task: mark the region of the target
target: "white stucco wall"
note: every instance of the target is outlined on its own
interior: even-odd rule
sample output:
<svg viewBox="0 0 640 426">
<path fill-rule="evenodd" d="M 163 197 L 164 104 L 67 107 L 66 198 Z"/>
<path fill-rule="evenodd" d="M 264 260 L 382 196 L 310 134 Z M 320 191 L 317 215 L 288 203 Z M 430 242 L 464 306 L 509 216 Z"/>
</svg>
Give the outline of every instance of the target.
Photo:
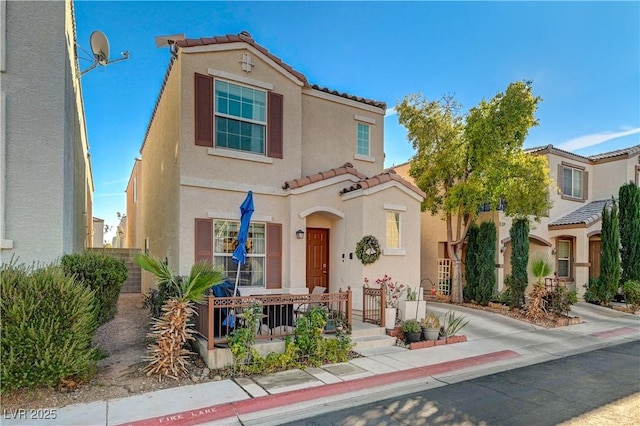
<svg viewBox="0 0 640 426">
<path fill-rule="evenodd" d="M 48 263 L 71 251 L 82 250 L 89 239 L 91 227 L 90 207 L 93 188 L 87 150 L 84 115 L 79 94 L 80 86 L 72 50 L 75 44 L 70 2 L 6 2 L 6 31 L 4 71 L 2 75 L 2 90 L 4 94 L 5 139 L 3 156 L 4 196 L 1 205 L 4 211 L 2 262 L 9 261 L 12 256 L 18 257 L 20 262 L 35 262 Z"/>
</svg>

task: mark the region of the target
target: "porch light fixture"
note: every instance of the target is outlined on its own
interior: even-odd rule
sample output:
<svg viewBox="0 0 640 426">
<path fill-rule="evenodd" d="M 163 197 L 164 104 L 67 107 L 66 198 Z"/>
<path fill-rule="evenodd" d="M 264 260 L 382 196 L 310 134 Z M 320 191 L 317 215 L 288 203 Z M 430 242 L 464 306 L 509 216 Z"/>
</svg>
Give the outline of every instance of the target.
<svg viewBox="0 0 640 426">
<path fill-rule="evenodd" d="M 551 252 L 552 256 L 555 256 L 556 254 L 556 250 L 554 247 Z"/>
<path fill-rule="evenodd" d="M 298 239 L 302 239 L 304 238 L 304 234 L 305 232 L 301 229 L 300 229 L 296 231 L 296 238 Z"/>
<path fill-rule="evenodd" d="M 503 243 L 500 248 L 500 252 L 503 253 L 504 253 L 506 249 L 506 245 L 507 244 Z"/>
</svg>

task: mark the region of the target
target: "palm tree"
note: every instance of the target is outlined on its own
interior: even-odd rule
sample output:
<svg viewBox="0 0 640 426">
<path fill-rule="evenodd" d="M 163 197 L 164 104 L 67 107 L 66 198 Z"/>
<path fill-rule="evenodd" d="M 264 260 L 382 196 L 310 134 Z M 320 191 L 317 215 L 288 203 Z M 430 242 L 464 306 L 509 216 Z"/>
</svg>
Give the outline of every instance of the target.
<svg viewBox="0 0 640 426">
<path fill-rule="evenodd" d="M 177 277 L 166 264 L 146 254 L 140 253 L 134 257 L 134 261 L 142 268 L 154 275 L 159 283 L 168 283 L 177 287 L 178 296 L 167 300 L 162 307 L 162 313 L 160 317 L 152 320 L 152 325 L 148 336 L 154 339 L 155 343 L 149 346 L 149 354 L 144 359 L 150 363 L 143 369 L 148 375 L 158 374 L 160 382 L 165 376 L 177 379 L 187 373 L 190 351 L 184 347 L 187 340 L 195 340 L 190 320 L 195 313 L 194 304 L 203 300 L 205 292 L 212 286 L 219 284 L 224 281 L 225 277 L 221 267 L 212 267 L 208 262 L 200 262 L 193 265 L 188 277 Z"/>
<path fill-rule="evenodd" d="M 546 256 L 538 255 L 533 258 L 530 264 L 530 270 L 536 280 L 526 305 L 526 316 L 532 319 L 541 319 L 547 314 L 546 305 L 546 301 L 544 298 L 547 294 L 545 286 L 543 283 L 543 278 L 551 274 L 552 270 L 551 264 Z"/>
</svg>

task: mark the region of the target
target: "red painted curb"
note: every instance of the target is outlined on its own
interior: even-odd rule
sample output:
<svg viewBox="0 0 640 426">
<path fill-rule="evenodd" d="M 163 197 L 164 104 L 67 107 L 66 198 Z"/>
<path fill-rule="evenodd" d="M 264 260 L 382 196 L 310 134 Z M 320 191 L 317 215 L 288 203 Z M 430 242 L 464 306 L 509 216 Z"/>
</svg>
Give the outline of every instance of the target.
<svg viewBox="0 0 640 426">
<path fill-rule="evenodd" d="M 367 377 L 298 390 L 205 407 L 200 409 L 181 412 L 170 415 L 129 422 L 117 426 L 152 426 L 161 425 L 184 426 L 195 425 L 236 416 L 240 414 L 248 414 L 254 412 L 349 392 L 359 391 L 363 389 L 377 387 L 393 383 L 410 380 L 492 362 L 514 358 L 521 356 L 516 352 L 509 350 L 505 350 L 437 364 Z"/>
<path fill-rule="evenodd" d="M 590 334 L 591 336 L 598 337 L 609 337 L 621 335 L 631 334 L 636 332 L 637 331 L 633 328 L 627 327 L 621 327 L 623 328 L 619 328 L 607 331 L 599 332 Z"/>
</svg>

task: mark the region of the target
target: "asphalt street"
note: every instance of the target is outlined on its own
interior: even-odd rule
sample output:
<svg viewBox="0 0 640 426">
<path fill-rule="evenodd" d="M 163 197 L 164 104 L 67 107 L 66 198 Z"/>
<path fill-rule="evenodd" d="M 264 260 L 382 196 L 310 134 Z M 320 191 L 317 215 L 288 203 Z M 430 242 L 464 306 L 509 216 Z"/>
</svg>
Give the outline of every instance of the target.
<svg viewBox="0 0 640 426">
<path fill-rule="evenodd" d="M 353 407 L 287 423 L 293 425 L 505 425 L 554 425 L 569 421 L 611 403 L 640 392 L 640 341 L 628 343 L 483 377 L 467 381 L 363 405 L 354 400 Z M 633 417 L 623 413 L 617 424 L 634 424 Z"/>
</svg>

